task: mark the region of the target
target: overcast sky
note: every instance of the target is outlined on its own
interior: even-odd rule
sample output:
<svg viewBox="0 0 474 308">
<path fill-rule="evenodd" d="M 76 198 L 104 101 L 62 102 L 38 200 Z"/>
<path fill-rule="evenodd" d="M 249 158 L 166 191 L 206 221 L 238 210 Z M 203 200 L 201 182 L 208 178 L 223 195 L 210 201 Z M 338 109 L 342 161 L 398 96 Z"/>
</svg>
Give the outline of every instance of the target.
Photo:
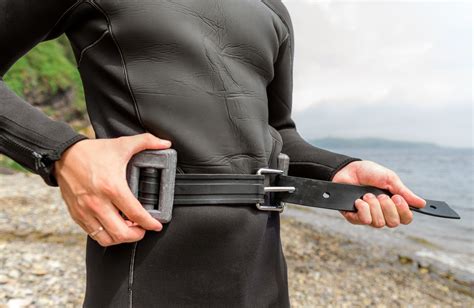
<svg viewBox="0 0 474 308">
<path fill-rule="evenodd" d="M 472 46 L 472 1 L 396 1 L 284 0 L 292 18 L 295 32 L 295 48 L 293 114 L 298 129 L 306 139 L 325 137 L 380 137 L 401 140 L 426 141 L 448 146 L 473 147 Z"/>
</svg>

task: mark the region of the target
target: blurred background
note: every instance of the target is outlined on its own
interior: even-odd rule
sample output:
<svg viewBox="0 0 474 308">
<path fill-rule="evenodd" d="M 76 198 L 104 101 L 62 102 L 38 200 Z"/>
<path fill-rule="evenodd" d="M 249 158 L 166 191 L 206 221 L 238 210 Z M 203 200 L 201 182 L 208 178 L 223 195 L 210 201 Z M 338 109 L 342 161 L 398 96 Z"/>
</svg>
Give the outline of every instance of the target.
<svg viewBox="0 0 474 308">
<path fill-rule="evenodd" d="M 438 244 L 446 253 L 438 251 L 436 255 L 474 275 L 474 206 L 473 202 L 474 186 L 472 64 L 472 3 L 468 1 L 331 1 L 287 0 L 286 4 L 292 17 L 295 30 L 295 74 L 293 115 L 301 134 L 315 145 L 381 163 L 396 171 L 413 190 L 425 198 L 445 200 L 460 212 L 463 217 L 461 221 L 438 220 L 417 215 L 415 223 L 399 230 L 408 236 L 414 236 Z"/>
<path fill-rule="evenodd" d="M 452 272 L 471 283 L 471 296 L 474 273 L 474 218 L 473 81 L 473 7 L 471 1 L 337 1 L 286 0 L 286 4 L 291 14 L 295 30 L 295 68 L 293 115 L 300 133 L 315 145 L 338 152 L 378 162 L 396 171 L 410 188 L 424 198 L 446 201 L 462 215 L 461 221 L 444 220 L 416 214 L 413 224 L 392 230 L 371 230 L 364 227 L 348 225 L 340 219 L 339 214 L 315 209 L 311 216 L 295 211 L 294 215 L 318 227 L 341 233 L 353 239 L 380 243 L 385 247 L 390 246 L 421 264 L 428 264 L 433 268 Z"/>
<path fill-rule="evenodd" d="M 396 171 L 407 185 L 422 197 L 447 201 L 463 218 L 459 221 L 439 219 L 416 214 L 412 224 L 394 229 L 375 229 L 347 224 L 339 213 L 291 206 L 283 215 L 282 235 L 288 263 L 292 304 L 307 307 L 334 305 L 428 305 L 465 307 L 474 305 L 474 176 L 472 72 L 473 6 L 471 1 L 363 1 L 285 0 L 295 31 L 293 117 L 301 134 L 315 146 L 378 162 Z M 58 189 L 44 186 L 40 178 L 27 173 L 20 165 L 0 154 L 0 307 L 47 306 L 80 306 L 84 287 L 84 235 L 68 216 Z M 83 134 L 94 136 L 88 120 L 80 77 L 67 38 L 63 36 L 56 40 L 42 43 L 17 62 L 5 77 L 6 83 L 18 94 L 54 119 L 65 121 Z"/>
</svg>

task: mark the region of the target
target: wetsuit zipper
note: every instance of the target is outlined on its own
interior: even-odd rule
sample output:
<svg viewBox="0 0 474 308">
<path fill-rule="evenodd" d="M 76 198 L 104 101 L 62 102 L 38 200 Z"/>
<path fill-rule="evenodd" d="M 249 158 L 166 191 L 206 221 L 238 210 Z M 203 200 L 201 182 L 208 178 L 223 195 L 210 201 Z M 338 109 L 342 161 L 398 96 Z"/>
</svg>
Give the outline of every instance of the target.
<svg viewBox="0 0 474 308">
<path fill-rule="evenodd" d="M 21 157 L 24 162 L 27 162 L 32 156 L 34 159 L 34 170 L 40 173 L 45 174 L 49 171 L 48 166 L 52 161 L 59 159 L 59 155 L 53 150 L 41 152 L 30 148 L 11 139 L 4 137 L 5 131 L 0 135 L 0 139 L 5 143 L 9 144 L 9 149 L 10 149 Z"/>
</svg>

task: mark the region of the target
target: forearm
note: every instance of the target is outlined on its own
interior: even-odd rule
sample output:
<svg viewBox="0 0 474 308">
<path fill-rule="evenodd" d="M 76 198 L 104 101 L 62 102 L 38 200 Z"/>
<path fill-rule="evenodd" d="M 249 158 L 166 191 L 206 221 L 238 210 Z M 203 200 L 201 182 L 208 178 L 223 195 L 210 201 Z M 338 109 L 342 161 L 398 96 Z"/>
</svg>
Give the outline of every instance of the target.
<svg viewBox="0 0 474 308">
<path fill-rule="evenodd" d="M 338 171 L 351 162 L 356 161 L 360 159 L 333 152 L 316 147 L 304 140 L 299 134 L 295 128 L 287 128 L 279 131 L 283 140 L 283 147 L 282 152 L 288 155 L 290 159 L 289 175 L 311 178 L 325 180 L 332 180 L 333 177 Z"/>
<path fill-rule="evenodd" d="M 51 169 L 55 166 L 51 163 L 58 159 L 62 153 L 70 146 L 76 142 L 88 138 L 76 132 L 66 123 L 52 120 L 43 113 L 20 98 L 7 87 L 4 82 L 0 78 L 0 153 L 4 154 L 16 161 L 27 169 L 43 177 L 46 183 L 51 186 L 58 186 Z"/>
</svg>

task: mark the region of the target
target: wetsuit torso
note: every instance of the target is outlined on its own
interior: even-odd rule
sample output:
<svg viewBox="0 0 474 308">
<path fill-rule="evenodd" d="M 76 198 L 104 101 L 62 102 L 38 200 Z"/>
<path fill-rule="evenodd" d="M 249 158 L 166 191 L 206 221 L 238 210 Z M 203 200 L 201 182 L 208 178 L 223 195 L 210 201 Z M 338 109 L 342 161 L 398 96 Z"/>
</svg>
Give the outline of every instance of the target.
<svg viewBox="0 0 474 308">
<path fill-rule="evenodd" d="M 174 1 L 78 0 L 7 0 L 0 3 L 0 76 L 4 75 L 14 62 L 39 42 L 55 38 L 64 32 L 70 40 L 84 86 L 88 113 L 97 138 L 110 138 L 147 132 L 171 141 L 178 154 L 178 173 L 255 173 L 258 168 L 275 167 L 278 153 L 283 152 L 291 156 L 290 174 L 300 176 L 330 180 L 337 170 L 355 159 L 313 147 L 300 137 L 291 118 L 292 74 L 294 39 L 290 16 L 280 0 L 178 0 Z M 172 220 L 161 233 L 149 232 L 141 242 L 104 248 L 89 238 L 87 250 L 87 279 L 86 306 L 213 306 L 263 307 L 268 306 L 289 306 L 285 260 L 281 250 L 278 213 L 262 212 L 250 206 L 176 206 Z M 64 123 L 51 120 L 14 94 L 0 80 L 0 151 L 11 157 L 33 172 L 40 174 L 48 185 L 57 186 L 51 171 L 52 164 L 67 147 L 85 138 Z"/>
</svg>

